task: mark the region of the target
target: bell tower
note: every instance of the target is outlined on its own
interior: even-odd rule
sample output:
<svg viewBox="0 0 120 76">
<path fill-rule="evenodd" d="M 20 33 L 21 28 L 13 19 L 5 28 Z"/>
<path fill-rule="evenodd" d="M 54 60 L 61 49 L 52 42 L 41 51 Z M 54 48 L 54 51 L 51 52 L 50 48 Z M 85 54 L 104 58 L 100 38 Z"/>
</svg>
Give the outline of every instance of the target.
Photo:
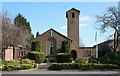
<svg viewBox="0 0 120 76">
<path fill-rule="evenodd" d="M 71 9 L 66 12 L 67 24 L 67 36 L 72 39 L 71 47 L 71 51 L 74 51 L 72 50 L 76 51 L 76 58 L 79 57 L 79 17 L 80 11 L 74 8 Z"/>
</svg>

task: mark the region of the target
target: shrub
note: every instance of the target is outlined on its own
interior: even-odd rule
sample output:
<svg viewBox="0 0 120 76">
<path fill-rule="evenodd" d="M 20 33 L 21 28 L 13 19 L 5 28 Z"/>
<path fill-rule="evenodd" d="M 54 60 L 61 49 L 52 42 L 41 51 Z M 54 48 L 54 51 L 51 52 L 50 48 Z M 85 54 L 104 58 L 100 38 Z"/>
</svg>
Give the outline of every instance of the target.
<svg viewBox="0 0 120 76">
<path fill-rule="evenodd" d="M 16 69 L 14 65 L 6 65 L 4 66 L 3 66 L 2 70 L 7 71 L 17 70 Z"/>
<path fill-rule="evenodd" d="M 93 70 L 94 69 L 105 70 L 108 69 L 106 70 L 114 69 L 118 69 L 120 68 L 116 65 L 110 64 L 103 64 L 89 63 L 85 64 L 75 63 L 54 63 L 53 65 L 48 68 L 48 69 L 55 70 L 68 70 L 73 69 L 86 70 Z"/>
<path fill-rule="evenodd" d="M 37 51 L 41 52 L 41 42 L 39 41 L 33 41 L 31 46 L 32 50 L 33 51 Z"/>
<path fill-rule="evenodd" d="M 82 60 L 84 59 L 78 58 L 76 60 L 75 58 L 75 63 L 86 63 Z"/>
<path fill-rule="evenodd" d="M 2 69 L 4 71 L 9 71 L 18 70 L 22 70 L 29 69 L 33 68 L 33 65 L 31 64 L 21 64 L 20 66 L 10 65 L 4 65 Z"/>
<path fill-rule="evenodd" d="M 29 64 L 21 64 L 21 67 L 24 69 L 29 69 L 33 68 L 33 65 Z"/>
<path fill-rule="evenodd" d="M 114 57 L 114 52 L 112 50 L 111 52 L 107 52 L 104 56 L 99 58 L 100 62 L 106 64 L 115 64 L 120 66 L 120 52 L 117 52 L 115 56 Z"/>
<path fill-rule="evenodd" d="M 68 53 L 58 53 L 56 57 L 57 63 L 63 63 L 72 62 L 72 58 L 71 60 L 72 56 L 72 55 Z"/>
<path fill-rule="evenodd" d="M 23 59 L 19 62 L 22 64 L 32 64 L 32 61 L 31 60 L 26 58 L 27 59 Z"/>
<path fill-rule="evenodd" d="M 20 63 L 20 61 L 16 60 L 12 60 L 8 61 L 3 61 L 3 64 L 6 65 L 19 65 Z"/>
<path fill-rule="evenodd" d="M 96 56 L 91 56 L 89 59 L 89 63 L 98 63 L 98 58 L 94 57 Z"/>
<path fill-rule="evenodd" d="M 37 62 L 35 63 L 39 63 L 43 62 L 43 61 L 45 57 L 44 53 L 36 51 L 31 51 L 29 54 L 29 59 L 34 60 Z"/>
<path fill-rule="evenodd" d="M 43 62 L 45 63 L 49 63 L 49 62 L 48 58 L 45 58 Z"/>
<path fill-rule="evenodd" d="M 62 43 L 61 49 L 63 52 L 64 53 L 71 53 L 71 41 L 69 40 L 64 40 Z"/>
</svg>

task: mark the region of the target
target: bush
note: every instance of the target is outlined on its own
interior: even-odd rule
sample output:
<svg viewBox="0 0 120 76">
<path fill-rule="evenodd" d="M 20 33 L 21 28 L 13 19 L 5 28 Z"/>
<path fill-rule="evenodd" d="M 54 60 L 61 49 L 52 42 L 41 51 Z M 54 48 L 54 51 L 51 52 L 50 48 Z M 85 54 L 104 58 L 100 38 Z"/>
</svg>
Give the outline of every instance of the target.
<svg viewBox="0 0 120 76">
<path fill-rule="evenodd" d="M 100 62 L 106 64 L 115 64 L 120 66 L 120 52 L 117 52 L 115 56 L 114 57 L 114 52 L 112 50 L 111 52 L 107 52 L 104 56 L 99 58 Z"/>
<path fill-rule="evenodd" d="M 5 65 L 19 65 L 20 63 L 20 61 L 16 60 L 12 60 L 8 61 L 3 61 L 2 63 Z"/>
<path fill-rule="evenodd" d="M 45 63 L 49 63 L 49 62 L 48 58 L 45 58 L 43 62 Z"/>
<path fill-rule="evenodd" d="M 20 62 L 20 64 L 32 64 L 34 62 L 32 60 L 25 58 L 27 59 L 22 59 Z"/>
<path fill-rule="evenodd" d="M 17 70 L 15 69 L 17 68 L 13 65 L 7 65 L 3 66 L 2 70 L 7 71 Z"/>
<path fill-rule="evenodd" d="M 24 69 L 29 69 L 33 68 L 33 65 L 29 64 L 21 64 L 21 67 Z"/>
<path fill-rule="evenodd" d="M 119 69 L 120 68 L 116 65 L 110 64 L 103 64 L 89 63 L 85 64 L 75 63 L 54 63 L 53 65 L 48 68 L 48 69 L 53 70 L 68 70 L 72 69 L 85 70 L 91 70 L 95 69 L 104 70 Z"/>
<path fill-rule="evenodd" d="M 72 62 L 72 55 L 68 53 L 58 53 L 56 57 L 57 63 L 63 63 Z"/>
<path fill-rule="evenodd" d="M 62 42 L 62 46 L 61 49 L 63 53 L 71 53 L 71 41 L 69 40 L 65 40 Z"/>
<path fill-rule="evenodd" d="M 29 59 L 34 60 L 35 60 L 36 63 L 40 63 L 43 62 L 43 61 L 45 57 L 44 53 L 36 51 L 31 51 L 29 54 Z"/>
<path fill-rule="evenodd" d="M 86 63 L 82 60 L 84 59 L 78 58 L 76 60 L 75 58 L 75 63 Z"/>
<path fill-rule="evenodd" d="M 33 41 L 31 46 L 32 50 L 33 51 L 37 51 L 41 52 L 41 42 L 39 41 Z"/>
<path fill-rule="evenodd" d="M 89 59 L 89 63 L 98 63 L 98 58 L 94 57 L 96 56 L 91 56 Z"/>
<path fill-rule="evenodd" d="M 33 65 L 31 64 L 21 64 L 20 66 L 10 65 L 4 65 L 2 69 L 4 71 L 9 71 L 18 70 L 22 70 L 29 69 L 33 68 Z"/>
</svg>

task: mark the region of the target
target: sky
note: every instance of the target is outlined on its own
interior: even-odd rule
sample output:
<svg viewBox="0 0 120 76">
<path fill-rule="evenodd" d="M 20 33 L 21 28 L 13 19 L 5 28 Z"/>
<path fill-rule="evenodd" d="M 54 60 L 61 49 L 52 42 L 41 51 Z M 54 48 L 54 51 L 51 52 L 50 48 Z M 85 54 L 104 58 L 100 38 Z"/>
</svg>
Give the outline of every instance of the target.
<svg viewBox="0 0 120 76">
<path fill-rule="evenodd" d="M 30 23 L 30 25 L 32 29 L 32 33 L 36 36 L 36 32 L 39 32 L 41 34 L 48 30 L 48 29 L 52 28 L 61 33 L 67 36 L 67 24 L 66 11 L 67 11 L 74 7 L 75 8 L 79 10 L 80 10 L 79 23 L 79 36 L 81 39 L 81 40 L 86 47 L 90 47 L 96 44 L 95 37 L 96 29 L 94 29 L 100 26 L 95 24 L 96 19 L 96 15 L 102 15 L 103 13 L 108 7 L 115 6 L 116 6 L 117 8 L 118 4 L 117 2 L 2 2 L 2 11 L 3 11 L 7 10 L 10 15 L 12 18 L 13 19 L 18 15 L 16 14 L 21 13 Z M 98 42 L 96 43 L 100 43 L 106 41 L 109 34 L 111 34 L 115 31 L 108 29 L 109 31 L 106 33 L 102 33 L 99 31 L 98 30 L 97 40 Z"/>
</svg>

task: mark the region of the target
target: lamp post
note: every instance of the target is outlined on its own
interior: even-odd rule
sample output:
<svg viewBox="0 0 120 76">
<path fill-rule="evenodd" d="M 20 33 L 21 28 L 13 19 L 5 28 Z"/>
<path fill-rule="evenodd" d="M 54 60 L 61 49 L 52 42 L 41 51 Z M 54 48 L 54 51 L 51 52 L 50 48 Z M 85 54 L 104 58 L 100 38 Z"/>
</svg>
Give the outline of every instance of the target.
<svg viewBox="0 0 120 76">
<path fill-rule="evenodd" d="M 98 49 L 97 38 L 97 34 L 98 28 L 96 28 L 96 34 L 95 38 L 96 44 L 96 58 L 98 58 Z"/>
</svg>

